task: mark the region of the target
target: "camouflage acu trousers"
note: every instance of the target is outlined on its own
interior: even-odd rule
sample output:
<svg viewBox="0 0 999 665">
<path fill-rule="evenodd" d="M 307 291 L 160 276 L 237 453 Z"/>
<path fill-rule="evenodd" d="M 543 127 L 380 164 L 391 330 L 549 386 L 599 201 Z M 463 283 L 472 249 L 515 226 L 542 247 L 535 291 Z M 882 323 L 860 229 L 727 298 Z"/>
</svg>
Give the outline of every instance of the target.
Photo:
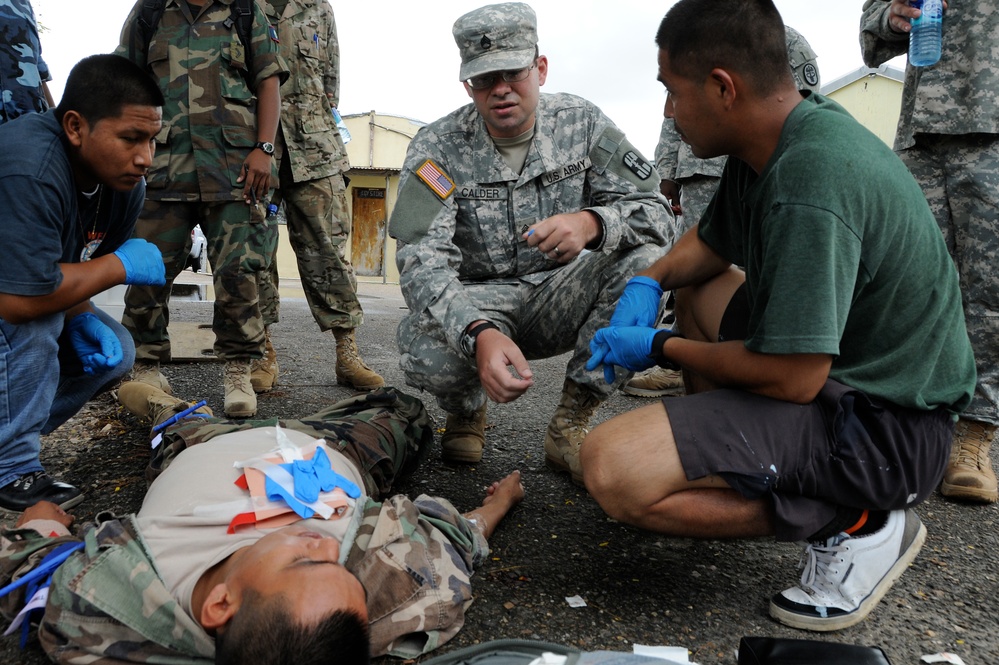
<svg viewBox="0 0 999 665">
<path fill-rule="evenodd" d="M 613 252 L 588 252 L 558 269 L 521 278 L 496 279 L 484 282 L 466 282 L 463 286 L 466 295 L 485 316 L 515 341 L 528 360 L 552 357 L 573 350 L 566 368 L 566 377 L 605 398 L 632 375 L 619 369 L 613 386 L 605 383 L 602 368 L 589 373 L 584 367 L 590 356 L 589 343 L 597 330 L 608 325 L 626 281 L 638 271 L 648 267 L 663 254 L 665 248 L 651 244 Z M 451 413 L 470 413 L 482 405 L 487 399 L 479 381 L 475 359 L 448 345 L 443 329 L 427 312 L 410 312 L 400 323 L 397 334 L 401 357 L 400 362 L 407 384 L 433 394 L 443 409 Z"/>
<path fill-rule="evenodd" d="M 147 199 L 135 231 L 135 236 L 154 243 L 162 252 L 166 268 L 166 285 L 162 287 L 130 286 L 126 292 L 123 322 L 135 341 L 137 360 L 166 362 L 170 359 L 169 320 L 169 298 L 173 282 L 184 266 L 191 244 L 191 230 L 199 222 L 207 240 L 207 252 L 212 269 L 215 294 L 213 317 L 213 330 L 216 336 L 214 352 L 222 360 L 243 360 L 262 357 L 264 329 L 258 302 L 257 274 L 267 269 L 277 243 L 277 227 L 273 220 L 264 220 L 262 205 L 251 207 L 242 202 L 161 202 Z"/>
<path fill-rule="evenodd" d="M 918 135 L 916 145 L 899 153 L 921 187 L 939 224 L 959 274 L 966 322 L 976 361 L 978 380 L 972 403 L 962 415 L 977 421 L 999 424 L 999 265 L 996 258 L 999 254 L 999 135 L 989 134 L 955 135 Z"/>
<path fill-rule="evenodd" d="M 382 388 L 337 402 L 316 413 L 298 420 L 228 420 L 216 418 L 187 418 L 166 429 L 161 443 L 154 451 L 146 471 L 147 481 L 151 482 L 187 447 L 199 444 L 221 435 L 260 427 L 275 426 L 306 433 L 316 438 L 324 438 L 330 447 L 344 454 L 355 463 L 364 481 L 366 493 L 375 500 L 389 495 L 392 485 L 410 473 L 423 461 L 433 441 L 433 426 L 421 400 L 393 388 Z"/>
<path fill-rule="evenodd" d="M 681 187 L 680 196 L 682 214 L 681 219 L 683 227 L 677 235 L 678 237 L 697 224 L 717 190 L 720 178 L 711 176 L 697 175 L 679 179 L 678 183 Z"/>
<path fill-rule="evenodd" d="M 313 316 L 321 330 L 357 328 L 363 321 L 363 311 L 356 294 L 356 277 L 351 263 L 344 258 L 344 246 L 348 237 L 350 220 L 342 176 L 337 175 L 299 183 L 292 182 L 290 170 L 285 159 L 281 171 L 281 187 L 274 200 L 284 202 L 289 240 L 296 256 L 302 287 Z M 266 326 L 279 320 L 278 270 L 276 261 L 272 261 L 269 272 L 262 273 L 259 288 L 262 313 Z"/>
</svg>

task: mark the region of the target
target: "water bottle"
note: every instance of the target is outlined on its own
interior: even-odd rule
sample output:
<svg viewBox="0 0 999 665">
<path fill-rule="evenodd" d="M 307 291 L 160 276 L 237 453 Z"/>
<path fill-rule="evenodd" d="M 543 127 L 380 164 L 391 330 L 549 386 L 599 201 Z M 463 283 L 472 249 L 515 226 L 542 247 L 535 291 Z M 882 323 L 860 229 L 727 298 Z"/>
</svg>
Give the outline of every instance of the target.
<svg viewBox="0 0 999 665">
<path fill-rule="evenodd" d="M 921 9 L 921 17 L 911 19 L 908 58 L 910 63 L 914 66 L 923 67 L 933 65 L 939 61 L 941 54 L 942 20 L 943 13 L 942 0 L 909 0 L 910 6 Z"/>
<path fill-rule="evenodd" d="M 344 144 L 348 144 L 351 139 L 351 136 L 349 130 L 343 120 L 336 107 L 332 107 L 332 112 L 336 125 L 341 135 Z"/>
</svg>

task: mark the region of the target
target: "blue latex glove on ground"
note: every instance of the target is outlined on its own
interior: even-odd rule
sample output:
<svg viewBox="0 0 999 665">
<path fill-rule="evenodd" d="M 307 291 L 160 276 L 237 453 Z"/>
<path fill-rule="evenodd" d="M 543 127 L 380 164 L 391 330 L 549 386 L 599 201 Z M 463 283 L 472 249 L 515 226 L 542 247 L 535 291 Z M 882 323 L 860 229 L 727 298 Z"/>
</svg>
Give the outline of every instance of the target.
<svg viewBox="0 0 999 665">
<path fill-rule="evenodd" d="M 652 327 L 622 326 L 604 328 L 597 331 L 590 343 L 591 358 L 587 361 L 586 368 L 590 372 L 603 364 L 605 381 L 610 385 L 614 380 L 614 366 L 620 366 L 632 371 L 646 370 L 656 364 L 651 355 L 653 340 L 659 330 Z"/>
<path fill-rule="evenodd" d="M 123 359 L 123 352 L 119 339 L 112 329 L 105 324 L 94 313 L 86 312 L 73 317 L 68 323 L 68 327 L 71 343 L 83 365 L 84 372 L 89 375 L 100 375 L 117 366 Z"/>
<path fill-rule="evenodd" d="M 631 326 L 655 326 L 658 321 L 659 309 L 663 291 L 659 284 L 651 278 L 639 276 L 630 279 L 627 283 L 610 320 L 610 327 Z"/>
<path fill-rule="evenodd" d="M 126 274 L 125 284 L 160 286 L 165 285 L 165 267 L 160 250 L 153 244 L 143 239 L 133 238 L 124 242 L 113 254 L 123 263 Z"/>
</svg>

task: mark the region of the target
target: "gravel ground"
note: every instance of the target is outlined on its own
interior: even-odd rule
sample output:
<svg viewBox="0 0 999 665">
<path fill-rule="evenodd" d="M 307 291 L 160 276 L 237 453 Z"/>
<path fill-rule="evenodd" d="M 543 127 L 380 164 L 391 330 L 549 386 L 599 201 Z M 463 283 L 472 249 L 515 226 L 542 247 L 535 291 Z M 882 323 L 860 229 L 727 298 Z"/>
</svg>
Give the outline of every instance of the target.
<svg viewBox="0 0 999 665">
<path fill-rule="evenodd" d="M 608 519 L 584 491 L 543 465 L 542 438 L 562 384 L 565 357 L 532 363 L 538 385 L 512 405 L 490 405 L 487 451 L 480 465 L 443 464 L 437 452 L 399 491 L 445 495 L 463 510 L 477 505 L 488 483 L 517 467 L 523 471 L 527 497 L 493 536 L 491 558 L 474 577 L 475 599 L 462 632 L 437 653 L 497 638 L 543 639 L 587 649 L 629 650 L 634 643 L 679 645 L 689 648 L 691 660 L 702 664 L 733 663 L 741 635 L 765 635 L 881 646 L 895 665 L 918 664 L 922 655 L 948 651 L 959 655 L 967 665 L 999 664 L 999 528 L 999 507 L 953 504 L 935 495 L 918 511 L 930 532 L 922 553 L 869 618 L 857 626 L 831 634 L 810 634 L 778 625 L 766 614 L 769 595 L 796 582 L 799 547 L 767 541 L 703 541 L 665 538 L 627 527 Z M 106 395 L 93 400 L 79 415 L 43 441 L 43 461 L 51 473 L 86 489 L 87 500 L 74 511 L 82 521 L 107 508 L 123 513 L 138 509 L 145 489 L 142 473 L 148 454 L 146 428 Z M 305 415 L 351 394 L 335 382 L 333 336 L 317 331 L 303 299 L 287 298 L 282 302 L 282 321 L 273 330 L 282 374 L 278 388 L 260 398 L 260 417 Z M 396 286 L 364 283 L 360 287 L 367 322 L 357 333 L 363 357 L 391 383 L 409 392 L 399 371 L 393 332 L 404 308 Z M 214 409 L 222 411 L 221 367 L 217 362 L 176 363 L 165 368 L 177 395 L 207 399 Z M 0 663 L 46 663 L 37 645 L 19 652 L 13 637 L 0 642 Z M 211 321 L 211 304 L 205 302 L 174 302 L 172 321 Z M 646 402 L 622 394 L 611 398 L 598 410 L 597 422 Z M 427 408 L 442 427 L 444 414 L 423 394 Z M 579 595 L 586 606 L 573 608 L 566 600 Z"/>
</svg>

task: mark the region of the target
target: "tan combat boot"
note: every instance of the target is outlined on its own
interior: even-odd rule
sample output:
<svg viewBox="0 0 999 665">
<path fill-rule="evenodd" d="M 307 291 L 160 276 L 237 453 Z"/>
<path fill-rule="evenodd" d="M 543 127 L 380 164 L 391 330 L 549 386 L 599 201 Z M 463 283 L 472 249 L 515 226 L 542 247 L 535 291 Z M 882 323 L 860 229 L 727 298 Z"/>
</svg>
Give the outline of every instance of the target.
<svg viewBox="0 0 999 665">
<path fill-rule="evenodd" d="M 265 329 L 265 341 L 264 358 L 251 360 L 251 373 L 250 378 L 253 389 L 256 393 L 265 393 L 271 391 L 275 384 L 279 373 L 275 350 L 272 343 L 269 329 Z"/>
<path fill-rule="evenodd" d="M 444 433 L 441 438 L 442 458 L 446 461 L 453 462 L 476 463 L 481 460 L 485 439 L 486 415 L 486 403 L 477 410 L 470 414 L 454 414 L 448 413 Z"/>
<path fill-rule="evenodd" d="M 622 392 L 629 395 L 643 397 L 660 397 L 675 392 L 682 391 L 684 386 L 681 372 L 658 367 L 654 367 L 646 373 L 632 377 L 622 388 Z"/>
<path fill-rule="evenodd" d="M 376 372 L 368 367 L 360 357 L 356 344 L 354 330 L 333 328 L 333 333 L 336 340 L 336 361 L 335 372 L 338 383 L 351 386 L 357 390 L 370 391 L 385 385 L 384 379 Z"/>
<path fill-rule="evenodd" d="M 168 381 L 165 376 L 160 372 L 159 362 L 136 360 L 132 368 L 132 373 L 131 380 L 148 384 L 155 387 L 169 395 L 173 393 Z"/>
<path fill-rule="evenodd" d="M 251 364 L 249 360 L 226 361 L 223 371 L 223 379 L 225 395 L 224 402 L 224 411 L 227 416 L 233 418 L 248 418 L 256 414 L 257 406 L 257 400 L 250 379 L 250 372 Z"/>
<path fill-rule="evenodd" d="M 121 384 L 118 389 L 118 401 L 130 412 L 137 417 L 150 420 L 153 426 L 161 424 L 174 415 L 183 411 L 193 405 L 170 395 L 156 387 L 144 382 L 130 381 Z M 209 407 L 204 406 L 192 412 L 212 416 L 213 412 Z"/>
<path fill-rule="evenodd" d="M 583 486 L 582 470 L 579 458 L 580 447 L 588 431 L 589 421 L 601 402 L 600 396 L 566 378 L 559 404 L 549 424 L 544 445 L 547 465 L 553 469 L 570 472 L 574 483 Z"/>
<path fill-rule="evenodd" d="M 999 495 L 997 488 L 997 480 L 989 455 L 990 445 L 997 429 L 996 425 L 971 420 L 959 419 L 955 430 L 950 459 L 940 488 L 941 494 L 947 497 L 986 503 L 996 502 Z"/>
</svg>

